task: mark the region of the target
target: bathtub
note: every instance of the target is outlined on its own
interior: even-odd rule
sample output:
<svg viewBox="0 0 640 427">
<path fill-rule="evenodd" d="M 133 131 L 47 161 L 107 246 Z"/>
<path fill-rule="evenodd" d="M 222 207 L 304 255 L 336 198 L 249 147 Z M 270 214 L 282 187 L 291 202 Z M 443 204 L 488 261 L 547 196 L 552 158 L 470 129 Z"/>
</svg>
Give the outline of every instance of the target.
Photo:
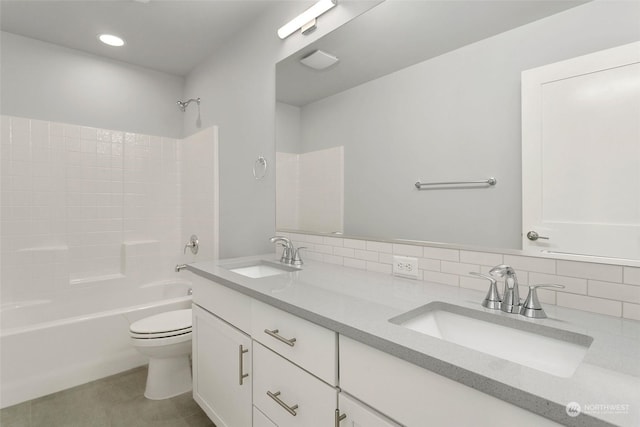
<svg viewBox="0 0 640 427">
<path fill-rule="evenodd" d="M 129 338 L 129 325 L 136 320 L 161 312 L 191 307 L 190 282 L 173 280 L 148 284 L 132 289 L 95 288 L 76 290 L 71 297 L 48 300 L 21 301 L 3 305 L 0 312 L 0 407 L 6 407 L 146 364 L 147 360 L 134 349 Z"/>
</svg>

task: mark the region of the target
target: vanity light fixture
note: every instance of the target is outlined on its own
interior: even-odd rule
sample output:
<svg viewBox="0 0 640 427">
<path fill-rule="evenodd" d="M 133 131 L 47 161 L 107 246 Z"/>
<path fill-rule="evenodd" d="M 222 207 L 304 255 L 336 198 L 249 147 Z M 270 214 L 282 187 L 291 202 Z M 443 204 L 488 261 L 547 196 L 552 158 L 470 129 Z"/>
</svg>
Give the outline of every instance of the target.
<svg viewBox="0 0 640 427">
<path fill-rule="evenodd" d="M 98 39 L 103 43 L 110 46 L 116 47 L 120 47 L 124 45 L 125 43 L 123 39 L 117 36 L 110 34 L 100 34 L 99 36 L 98 34 Z"/>
<path fill-rule="evenodd" d="M 305 65 L 316 70 L 323 70 L 337 63 L 340 60 L 335 56 L 321 50 L 316 50 L 300 59 L 300 62 Z"/>
<path fill-rule="evenodd" d="M 323 14 L 337 5 L 337 0 L 320 0 L 315 4 L 279 29 L 278 29 L 277 34 L 281 39 L 285 39 L 299 29 L 301 29 L 302 33 L 306 35 L 315 30 L 316 19 Z"/>
</svg>

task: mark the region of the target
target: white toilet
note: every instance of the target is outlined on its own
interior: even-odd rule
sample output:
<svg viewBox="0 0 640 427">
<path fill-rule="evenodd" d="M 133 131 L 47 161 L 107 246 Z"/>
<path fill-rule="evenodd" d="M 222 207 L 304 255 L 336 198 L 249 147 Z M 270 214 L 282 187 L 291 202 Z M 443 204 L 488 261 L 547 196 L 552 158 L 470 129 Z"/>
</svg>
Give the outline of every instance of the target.
<svg viewBox="0 0 640 427">
<path fill-rule="evenodd" d="M 192 349 L 192 308 L 161 313 L 142 319 L 131 324 L 130 333 L 133 343 L 137 350 L 150 358 L 145 392 L 144 396 L 149 399 L 158 400 L 170 398 L 192 390 L 192 377 L 189 357 Z"/>
</svg>

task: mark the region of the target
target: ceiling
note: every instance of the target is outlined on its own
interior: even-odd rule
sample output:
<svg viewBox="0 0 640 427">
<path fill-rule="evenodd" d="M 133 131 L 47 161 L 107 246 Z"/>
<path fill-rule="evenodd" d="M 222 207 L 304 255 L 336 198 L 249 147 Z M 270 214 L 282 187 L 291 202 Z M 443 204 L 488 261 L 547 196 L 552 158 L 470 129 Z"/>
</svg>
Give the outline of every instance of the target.
<svg viewBox="0 0 640 427">
<path fill-rule="evenodd" d="M 587 2 L 589 0 L 520 0 L 516 1 L 486 0 L 427 0 L 423 1 L 407 0 L 386 0 L 359 17 L 325 36 L 277 64 L 277 100 L 292 105 L 301 106 L 409 66 L 443 54 L 469 44 L 560 12 Z M 318 48 L 340 58 L 337 64 L 322 71 L 313 70 L 301 64 L 299 59 Z"/>
<path fill-rule="evenodd" d="M 151 0 L 147 2 L 139 0 L 96 0 L 68 1 L 0 0 L 0 30 L 40 40 L 176 75 L 185 75 L 227 41 L 237 32 L 241 31 L 267 11 L 276 2 L 265 0 L 201 0 L 197 1 L 179 0 Z M 96 40 L 99 33 L 110 33 L 118 35 L 127 40 L 124 48 L 109 47 Z"/>
</svg>

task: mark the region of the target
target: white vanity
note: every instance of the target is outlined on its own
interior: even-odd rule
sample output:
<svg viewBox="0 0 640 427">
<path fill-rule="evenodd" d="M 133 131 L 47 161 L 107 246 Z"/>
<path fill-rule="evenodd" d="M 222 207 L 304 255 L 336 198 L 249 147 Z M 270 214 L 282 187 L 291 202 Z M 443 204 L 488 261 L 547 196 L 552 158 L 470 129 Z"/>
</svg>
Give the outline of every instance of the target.
<svg viewBox="0 0 640 427">
<path fill-rule="evenodd" d="M 187 268 L 194 274 L 193 370 L 195 399 L 218 427 L 272 426 L 446 426 L 451 425 L 496 426 L 609 425 L 634 425 L 638 416 L 638 376 L 611 367 L 597 366 L 606 349 L 599 347 L 598 330 L 590 331 L 595 338 L 583 361 L 570 378 L 564 378 L 427 336 L 387 320 L 431 301 L 445 301 L 487 313 L 480 307 L 481 293 L 312 262 L 301 270 L 287 271 L 265 277 L 251 278 L 231 271 L 232 261 L 195 263 Z M 565 405 L 572 401 L 590 402 L 598 395 L 612 400 L 612 393 L 601 394 L 602 381 L 613 381 L 618 381 L 619 399 L 625 398 L 631 406 L 630 413 L 621 418 L 566 415 Z M 535 327 L 564 324 L 567 335 L 576 334 L 574 320 L 592 317 L 592 321 L 600 321 L 604 317 L 567 310 L 569 316 L 562 322 L 552 319 L 533 321 Z M 623 353 L 637 354 L 638 342 L 626 340 Z M 264 257 L 243 258 L 241 262 L 263 262 Z"/>
</svg>

